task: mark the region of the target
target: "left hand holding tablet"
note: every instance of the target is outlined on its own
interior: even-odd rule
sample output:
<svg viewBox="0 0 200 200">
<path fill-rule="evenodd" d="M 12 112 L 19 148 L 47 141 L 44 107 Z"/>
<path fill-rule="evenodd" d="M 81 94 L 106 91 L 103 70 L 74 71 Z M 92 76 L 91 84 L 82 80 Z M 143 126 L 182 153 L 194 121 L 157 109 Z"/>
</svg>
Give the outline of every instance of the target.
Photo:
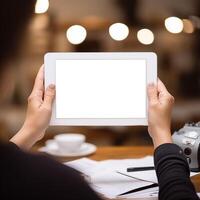
<svg viewBox="0 0 200 200">
<path fill-rule="evenodd" d="M 42 66 L 39 71 L 36 77 L 34 86 L 32 91 L 28 99 L 28 105 L 26 117 L 24 124 L 20 130 L 11 140 L 11 142 L 13 142 L 19 146 L 20 147 L 26 149 L 30 148 L 34 143 L 41 139 L 44 135 L 45 131 L 48 127 L 51 116 L 52 110 L 52 106 L 55 96 L 55 85 L 49 85 L 45 92 L 44 85 L 44 67 Z"/>
</svg>

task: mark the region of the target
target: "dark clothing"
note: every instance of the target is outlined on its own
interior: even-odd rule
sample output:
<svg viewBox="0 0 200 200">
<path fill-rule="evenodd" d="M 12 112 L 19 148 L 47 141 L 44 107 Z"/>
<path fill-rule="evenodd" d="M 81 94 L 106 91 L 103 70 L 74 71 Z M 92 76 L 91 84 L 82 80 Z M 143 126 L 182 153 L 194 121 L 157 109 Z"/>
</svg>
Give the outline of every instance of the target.
<svg viewBox="0 0 200 200">
<path fill-rule="evenodd" d="M 21 151 L 15 144 L 12 143 L 8 144 L 0 144 L 0 195 L 1 199 L 11 200 L 12 199 L 17 199 L 24 200 L 22 199 L 52 200 L 99 200 L 100 198 L 88 185 L 80 175 L 78 172 L 47 157 L 42 155 L 29 154 Z M 155 152 L 155 162 L 160 188 L 160 199 L 163 200 L 185 200 L 183 199 L 192 200 L 198 199 L 195 193 L 195 191 L 189 177 L 189 170 L 187 162 L 182 152 L 178 146 L 171 144 L 164 144 L 157 148 Z"/>
<path fill-rule="evenodd" d="M 159 199 L 162 200 L 199 200 L 199 199 L 196 194 L 194 187 L 189 177 L 190 173 L 189 167 L 186 159 L 181 148 L 174 144 L 164 144 L 162 145 L 161 145 L 155 150 L 154 155 L 154 161 L 157 175 L 159 184 Z"/>
<path fill-rule="evenodd" d="M 100 199 L 97 195 L 88 185 L 84 180 L 82 176 L 80 176 L 78 172 L 43 155 L 35 155 L 26 153 L 22 151 L 14 144 L 10 143 L 9 145 L 0 145 L 0 199 L 11 200 L 11 199 L 16 200 L 68 200 L 98 200 Z"/>
</svg>

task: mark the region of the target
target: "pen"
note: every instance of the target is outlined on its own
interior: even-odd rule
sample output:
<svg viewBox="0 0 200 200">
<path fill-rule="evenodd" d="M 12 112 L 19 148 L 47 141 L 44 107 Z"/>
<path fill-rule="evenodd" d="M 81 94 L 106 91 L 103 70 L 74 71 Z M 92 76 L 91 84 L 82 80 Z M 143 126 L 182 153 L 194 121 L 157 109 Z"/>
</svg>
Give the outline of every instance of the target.
<svg viewBox="0 0 200 200">
<path fill-rule="evenodd" d="M 120 196 L 133 193 L 144 190 L 156 187 L 158 187 L 158 184 L 157 183 L 153 183 L 153 184 L 146 186 L 145 186 L 131 190 L 127 192 L 117 195 Z"/>
<path fill-rule="evenodd" d="M 127 168 L 127 172 L 133 172 L 142 171 L 152 170 L 156 169 L 152 166 L 147 166 L 149 167 L 133 167 Z"/>
</svg>

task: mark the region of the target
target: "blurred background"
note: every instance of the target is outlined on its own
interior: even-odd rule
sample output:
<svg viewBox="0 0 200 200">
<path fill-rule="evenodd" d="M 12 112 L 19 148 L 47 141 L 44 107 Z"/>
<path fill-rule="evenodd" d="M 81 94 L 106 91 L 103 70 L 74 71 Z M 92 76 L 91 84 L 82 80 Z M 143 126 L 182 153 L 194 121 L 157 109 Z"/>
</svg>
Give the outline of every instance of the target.
<svg viewBox="0 0 200 200">
<path fill-rule="evenodd" d="M 23 123 L 26 109 L 27 99 L 31 91 L 36 74 L 39 68 L 43 63 L 43 57 L 46 52 L 113 52 L 152 51 L 157 53 L 158 57 L 158 74 L 160 78 L 166 85 L 169 90 L 174 96 L 176 100 L 172 118 L 172 130 L 174 131 L 180 128 L 187 122 L 196 121 L 200 121 L 200 29 L 200 0 L 83 0 L 36 0 L 35 12 L 25 32 L 19 49 L 17 58 L 13 58 L 5 68 L 4 73 L 0 81 L 0 124 L 2 133 L 8 138 L 17 132 Z M 147 133 L 147 127 L 50 127 L 47 131 L 45 139 L 53 137 L 55 134 L 68 132 L 79 133 L 84 133 L 87 137 L 87 141 L 94 143 L 100 146 L 111 145 L 150 145 L 151 141 Z"/>
</svg>

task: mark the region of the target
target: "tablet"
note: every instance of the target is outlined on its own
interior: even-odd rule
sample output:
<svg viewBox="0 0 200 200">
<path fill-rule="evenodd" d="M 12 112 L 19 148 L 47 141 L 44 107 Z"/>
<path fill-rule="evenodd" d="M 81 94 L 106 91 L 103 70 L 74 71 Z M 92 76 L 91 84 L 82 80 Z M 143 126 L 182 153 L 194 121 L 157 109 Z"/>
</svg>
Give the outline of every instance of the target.
<svg viewBox="0 0 200 200">
<path fill-rule="evenodd" d="M 147 125 L 148 110 L 147 87 L 148 83 L 157 83 L 157 57 L 155 53 L 148 52 L 144 53 L 133 53 L 47 53 L 44 58 L 45 68 L 45 87 L 52 83 L 56 85 L 56 93 L 50 125 L 86 126 L 120 126 L 143 125 Z"/>
</svg>

